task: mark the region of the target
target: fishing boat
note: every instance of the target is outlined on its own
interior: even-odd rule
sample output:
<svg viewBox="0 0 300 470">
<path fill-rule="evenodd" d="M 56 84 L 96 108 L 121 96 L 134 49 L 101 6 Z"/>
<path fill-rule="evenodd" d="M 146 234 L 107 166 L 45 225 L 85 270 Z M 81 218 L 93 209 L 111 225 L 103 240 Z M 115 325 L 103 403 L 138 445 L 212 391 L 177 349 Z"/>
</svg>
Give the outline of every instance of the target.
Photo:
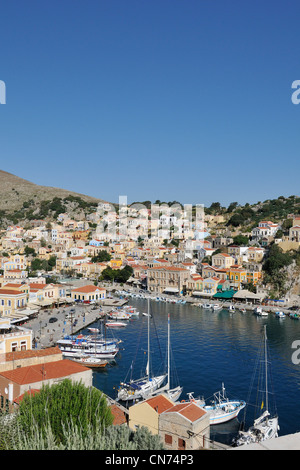
<svg viewBox="0 0 300 470">
<path fill-rule="evenodd" d="M 259 417 L 255 419 L 253 425 L 246 431 L 241 430 L 234 441 L 234 446 L 239 446 L 262 442 L 263 441 L 278 437 L 279 425 L 277 412 L 271 413 L 269 407 L 269 393 L 268 384 L 269 380 L 268 369 L 268 357 L 267 344 L 266 325 L 264 328 L 264 337 L 261 354 L 263 357 L 261 361 L 264 371 L 265 388 L 259 412 L 261 413 Z M 259 375 L 258 380 L 258 391 L 260 391 L 262 387 L 262 379 Z"/>
<path fill-rule="evenodd" d="M 234 313 L 235 311 L 235 306 L 231 304 L 228 306 L 228 308 L 229 312 Z"/>
<path fill-rule="evenodd" d="M 221 424 L 229 421 L 237 417 L 240 411 L 246 406 L 246 402 L 242 400 L 229 400 L 226 394 L 224 384 L 222 384 L 222 390 L 215 393 L 214 398 L 212 404 L 203 406 L 203 409 L 209 413 L 210 420 L 210 424 L 213 425 Z"/>
<path fill-rule="evenodd" d="M 242 400 L 234 399 L 229 399 L 226 394 L 224 384 L 222 384 L 222 390 L 214 393 L 212 403 L 208 406 L 203 398 L 199 398 L 195 399 L 192 392 L 188 393 L 189 402 L 193 402 L 205 410 L 209 415 L 210 425 L 215 425 L 224 423 L 229 421 L 237 417 L 240 411 L 246 406 L 246 402 Z"/>
<path fill-rule="evenodd" d="M 285 313 L 281 311 L 276 311 L 278 312 L 275 312 L 276 317 L 279 318 L 284 318 L 286 317 Z"/>
<path fill-rule="evenodd" d="M 166 374 L 154 376 L 150 373 L 150 324 L 149 303 L 148 299 L 148 316 L 147 314 L 148 322 L 148 348 L 147 363 L 146 367 L 145 376 L 141 378 L 127 382 L 121 382 L 118 390 L 117 399 L 119 401 L 132 401 L 136 400 L 145 399 L 153 394 L 163 383 L 166 378 Z M 132 373 L 132 365 L 130 369 Z"/>
<path fill-rule="evenodd" d="M 291 316 L 289 317 L 297 320 L 299 320 L 299 313 L 295 312 L 292 312 L 292 314 L 291 312 L 289 316 Z"/>
</svg>

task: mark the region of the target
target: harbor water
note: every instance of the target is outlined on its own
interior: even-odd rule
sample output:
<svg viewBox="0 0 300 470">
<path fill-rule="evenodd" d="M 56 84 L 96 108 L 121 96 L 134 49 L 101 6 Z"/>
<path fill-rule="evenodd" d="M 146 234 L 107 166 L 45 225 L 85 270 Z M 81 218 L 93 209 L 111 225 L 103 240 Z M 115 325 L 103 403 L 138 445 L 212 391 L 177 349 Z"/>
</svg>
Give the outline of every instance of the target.
<svg viewBox="0 0 300 470">
<path fill-rule="evenodd" d="M 251 411 L 253 397 L 249 397 L 250 386 L 257 361 L 257 356 L 261 343 L 264 325 L 266 325 L 272 383 L 271 395 L 269 399 L 272 405 L 276 404 L 280 427 L 279 436 L 300 431 L 300 367 L 293 358 L 294 350 L 293 343 L 300 340 L 300 321 L 287 317 L 281 319 L 270 313 L 267 317 L 260 317 L 251 312 L 242 313 L 238 310 L 231 314 L 227 309 L 215 311 L 189 305 L 150 301 L 150 310 L 152 317 L 150 327 L 152 369 L 155 374 L 160 374 L 165 368 L 167 353 L 167 320 L 170 313 L 171 373 L 176 385 L 184 386 L 180 400 L 187 400 L 187 393 L 194 392 L 195 397 L 202 396 L 209 403 L 215 392 L 221 390 L 223 382 L 229 398 L 237 398 L 248 402 L 246 415 L 243 409 L 237 418 L 227 423 L 211 427 L 211 438 L 222 443 L 229 444 L 238 431 L 240 423 L 245 418 L 246 428 L 253 423 Z M 147 317 L 141 314 L 147 311 L 147 299 L 130 299 L 129 303 L 137 308 L 140 313 L 139 317 L 130 320 L 125 328 L 113 330 L 113 335 L 121 340 L 119 353 L 115 361 L 104 369 L 92 372 L 94 385 L 112 398 L 116 398 L 120 382 L 130 379 L 130 373 L 134 379 L 144 376 L 147 357 Z"/>
</svg>

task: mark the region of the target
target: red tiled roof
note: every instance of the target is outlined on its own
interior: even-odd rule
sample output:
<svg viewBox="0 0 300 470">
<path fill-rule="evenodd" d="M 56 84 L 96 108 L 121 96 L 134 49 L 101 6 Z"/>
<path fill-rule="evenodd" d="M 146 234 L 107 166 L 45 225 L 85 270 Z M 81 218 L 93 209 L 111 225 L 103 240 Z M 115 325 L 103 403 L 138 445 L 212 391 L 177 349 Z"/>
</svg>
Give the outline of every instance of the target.
<svg viewBox="0 0 300 470">
<path fill-rule="evenodd" d="M 5 353 L 5 360 L 6 362 L 14 360 L 18 360 L 23 359 L 35 357 L 44 357 L 58 354 L 62 354 L 62 353 L 58 346 L 55 346 L 55 347 L 43 349 L 31 349 L 23 351 L 18 351 Z"/>
<path fill-rule="evenodd" d="M 0 294 L 5 295 L 19 295 L 24 293 L 18 290 L 8 289 L 7 290 L 4 286 L 3 288 L 0 288 Z"/>
<path fill-rule="evenodd" d="M 165 411 L 171 407 L 172 407 L 172 402 L 169 401 L 164 395 L 161 395 L 154 397 L 147 400 L 146 401 L 153 409 L 157 411 L 158 414 L 160 414 Z"/>
<path fill-rule="evenodd" d="M 202 417 L 206 414 L 206 411 L 198 406 L 192 403 L 181 403 L 165 411 L 167 413 L 177 412 L 183 416 L 187 419 L 192 422 L 196 421 Z"/>
<path fill-rule="evenodd" d="M 0 372 L 0 376 L 4 377 L 11 381 L 20 384 L 18 385 L 40 382 L 44 380 L 66 377 L 73 374 L 88 371 L 89 369 L 73 361 L 67 359 L 63 359 L 65 360 L 56 361 L 43 364 L 39 364 L 25 367 L 21 367 L 13 370 Z"/>
<path fill-rule="evenodd" d="M 18 397 L 17 396 L 14 400 L 13 399 L 14 403 L 19 404 L 23 399 L 25 395 L 30 395 L 34 396 L 35 394 L 40 392 L 40 390 L 36 389 L 31 389 L 27 391 L 23 394 Z"/>
<path fill-rule="evenodd" d="M 71 289 L 75 292 L 80 292 L 84 293 L 95 292 L 97 290 L 105 290 L 105 289 L 92 285 L 91 285 L 82 286 L 82 287 Z"/>
<path fill-rule="evenodd" d="M 116 405 L 115 404 L 110 406 L 110 409 L 114 418 L 113 423 L 113 425 L 117 425 L 126 424 L 127 422 L 125 413 Z"/>
</svg>

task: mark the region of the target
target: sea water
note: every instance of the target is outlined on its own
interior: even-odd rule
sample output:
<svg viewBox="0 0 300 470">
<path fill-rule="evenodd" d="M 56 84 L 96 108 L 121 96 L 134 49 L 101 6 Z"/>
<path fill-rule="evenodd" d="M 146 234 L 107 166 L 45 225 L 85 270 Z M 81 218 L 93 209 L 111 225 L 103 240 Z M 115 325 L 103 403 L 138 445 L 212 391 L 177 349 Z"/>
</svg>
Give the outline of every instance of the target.
<svg viewBox="0 0 300 470">
<path fill-rule="evenodd" d="M 167 356 L 168 314 L 170 314 L 171 374 L 174 386 L 179 385 L 183 386 L 183 392 L 180 400 L 187 399 L 187 393 L 194 392 L 195 397 L 201 396 L 206 399 L 208 405 L 214 393 L 221 390 L 223 382 L 229 398 L 248 401 L 246 416 L 243 409 L 235 420 L 211 427 L 211 439 L 229 444 L 238 431 L 241 421 L 245 420 L 246 428 L 253 423 L 252 410 L 254 406 L 254 397 L 249 395 L 254 373 L 257 367 L 258 354 L 261 344 L 264 327 L 266 325 L 269 355 L 268 375 L 272 380 L 270 390 L 273 394 L 269 395 L 270 407 L 276 405 L 279 418 L 280 429 L 279 436 L 300 431 L 300 365 L 294 363 L 292 356 L 295 351 L 292 347 L 294 341 L 300 341 L 300 321 L 287 317 L 281 320 L 271 313 L 266 317 L 260 317 L 251 312 L 243 313 L 238 310 L 231 314 L 226 308 L 216 312 L 187 304 L 182 305 L 170 303 L 151 301 L 150 306 L 152 317 L 150 324 L 150 344 L 153 374 L 160 374 L 166 370 Z M 102 370 L 93 372 L 93 385 L 114 399 L 117 395 L 117 390 L 121 381 L 144 377 L 148 355 L 147 352 L 148 318 L 141 313 L 147 312 L 147 301 L 140 299 L 130 299 L 129 304 L 137 307 L 140 313 L 139 317 L 130 320 L 125 328 L 111 331 L 113 335 L 121 340 L 119 353 L 115 361 Z"/>
</svg>

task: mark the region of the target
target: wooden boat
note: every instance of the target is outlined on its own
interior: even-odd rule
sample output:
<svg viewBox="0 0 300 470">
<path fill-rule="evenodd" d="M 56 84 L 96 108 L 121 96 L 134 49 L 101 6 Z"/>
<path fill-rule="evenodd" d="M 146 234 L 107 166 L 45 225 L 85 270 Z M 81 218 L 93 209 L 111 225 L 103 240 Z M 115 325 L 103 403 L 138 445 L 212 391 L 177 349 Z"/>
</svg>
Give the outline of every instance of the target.
<svg viewBox="0 0 300 470">
<path fill-rule="evenodd" d="M 100 359 L 94 356 L 84 356 L 84 355 L 81 357 L 72 359 L 72 360 L 85 366 L 91 368 L 105 368 L 108 363 L 108 361 L 106 360 Z"/>
</svg>

